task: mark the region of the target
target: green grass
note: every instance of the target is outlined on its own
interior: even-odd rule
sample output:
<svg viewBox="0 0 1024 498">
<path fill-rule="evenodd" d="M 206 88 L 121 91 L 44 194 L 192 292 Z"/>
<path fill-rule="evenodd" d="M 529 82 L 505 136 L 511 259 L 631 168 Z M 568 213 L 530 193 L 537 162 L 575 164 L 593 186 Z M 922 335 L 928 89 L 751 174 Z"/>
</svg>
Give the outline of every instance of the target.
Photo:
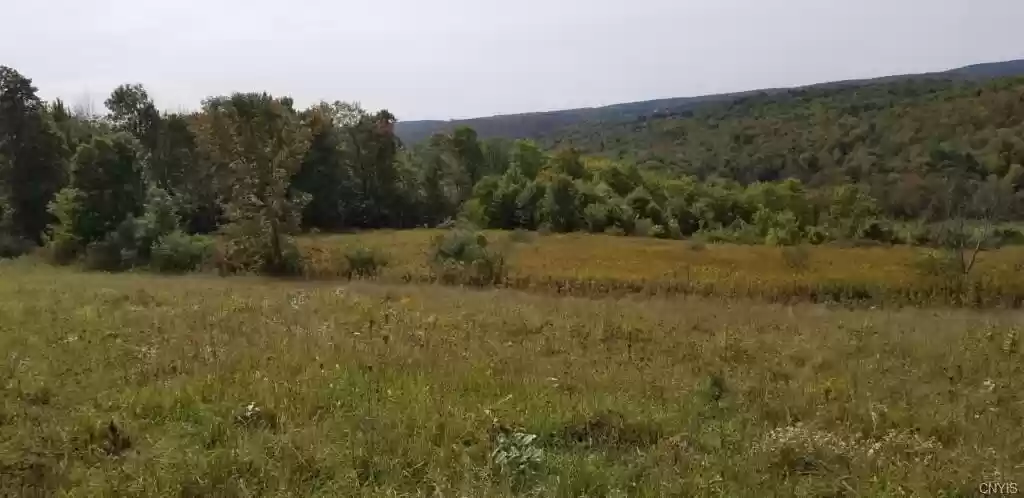
<svg viewBox="0 0 1024 498">
<path fill-rule="evenodd" d="M 1020 336 L 1022 314 L 1010 311 L 836 310 L 816 305 L 789 306 L 692 298 L 594 300 L 550 297 L 507 290 L 472 291 L 436 286 L 281 282 L 255 278 L 89 274 L 9 261 L 0 270 L 0 496 L 730 496 L 974 496 L 982 480 L 1024 481 L 1024 402 Z M 503 431 L 534 433 L 542 458 L 518 472 L 500 470 L 492 455 Z"/>
</svg>

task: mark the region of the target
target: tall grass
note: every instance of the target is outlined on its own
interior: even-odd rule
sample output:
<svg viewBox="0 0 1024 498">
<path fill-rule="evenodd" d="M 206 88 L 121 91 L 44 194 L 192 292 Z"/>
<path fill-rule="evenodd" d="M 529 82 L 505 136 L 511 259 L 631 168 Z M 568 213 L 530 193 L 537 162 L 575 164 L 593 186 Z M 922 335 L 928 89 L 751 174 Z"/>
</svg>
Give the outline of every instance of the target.
<svg viewBox="0 0 1024 498">
<path fill-rule="evenodd" d="M 919 272 L 920 262 L 928 250 L 901 246 L 856 248 L 825 246 L 789 248 L 711 244 L 694 251 L 694 243 L 666 240 L 626 238 L 600 235 L 571 234 L 542 237 L 528 243 L 516 244 L 507 261 L 507 277 L 496 286 L 554 294 L 593 297 L 634 294 L 675 296 L 679 294 L 726 298 L 749 298 L 784 303 L 805 302 L 892 306 L 917 305 L 929 306 L 1018 307 L 1024 304 L 1024 249 L 1014 247 L 983 253 L 968 279 L 939 279 Z M 335 259 L 330 256 L 355 245 L 387 250 L 392 257 L 388 268 L 377 277 L 383 281 L 428 283 L 436 278 L 430 264 L 430 245 L 438 230 L 372 232 L 350 235 L 309 238 L 299 241 L 305 252 L 312 254 L 311 277 L 330 276 Z M 522 237 L 514 233 L 488 232 L 488 239 L 501 240 Z"/>
<path fill-rule="evenodd" d="M 472 291 L 437 286 L 284 282 L 257 278 L 88 274 L 23 263 L 2 263 L 0 277 L 0 496 L 883 496 L 974 496 L 980 481 L 1024 481 L 1024 410 L 1020 314 L 1011 311 L 833 310 L 814 305 L 787 306 L 683 297 L 672 300 L 550 298 L 508 290 Z"/>
</svg>

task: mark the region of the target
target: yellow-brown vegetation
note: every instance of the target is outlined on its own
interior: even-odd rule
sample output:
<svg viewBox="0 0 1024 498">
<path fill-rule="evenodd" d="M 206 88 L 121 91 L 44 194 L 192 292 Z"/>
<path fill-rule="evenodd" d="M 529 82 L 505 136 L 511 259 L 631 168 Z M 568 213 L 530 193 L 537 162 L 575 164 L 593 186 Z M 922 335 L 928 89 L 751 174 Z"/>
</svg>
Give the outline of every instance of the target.
<svg viewBox="0 0 1024 498">
<path fill-rule="evenodd" d="M 703 245 L 695 242 L 580 234 L 548 235 L 527 234 L 525 242 L 512 242 L 512 232 L 486 232 L 492 243 L 508 245 L 510 270 L 503 287 L 565 295 L 594 297 L 625 294 L 666 295 L 686 294 L 730 298 L 745 297 L 777 302 L 859 303 L 877 306 L 944 305 L 991 307 L 1019 307 L 1024 301 L 1024 249 L 1012 247 L 982 253 L 977 266 L 966 279 L 922 275 L 915 266 L 928 250 L 906 246 L 866 247 L 810 246 L 798 250 L 804 253 L 798 265 L 785 254 L 793 248 L 715 244 Z M 390 262 L 378 278 L 388 282 L 429 282 L 433 280 L 428 262 L 429 246 L 440 230 L 414 230 L 410 231 L 381 231 L 305 238 L 300 242 L 309 260 L 307 275 L 312 278 L 338 277 L 344 273 L 343 253 L 347 248 L 364 247 L 388 254 Z"/>
<path fill-rule="evenodd" d="M 846 310 L 810 304 L 787 305 L 679 296 L 672 299 L 556 298 L 511 290 L 468 290 L 436 285 L 396 285 L 361 282 L 287 282 L 262 278 L 83 273 L 20 261 L 0 265 L 0 496 L 304 496 L 589 496 L 974 496 L 980 483 L 1023 482 L 1021 313 L 1002 310 Z M 546 250 L 570 261 L 635 242 L 567 237 L 546 239 L 518 257 L 554 272 L 558 265 L 541 261 Z M 646 275 L 656 275 L 675 246 L 654 243 L 650 251 L 606 263 L 648 268 Z M 404 234 L 372 234 L 358 240 L 385 243 L 399 261 L 421 250 Z M 710 248 L 689 258 L 706 263 L 717 257 L 746 269 L 760 266 L 738 248 Z M 764 248 L 766 275 L 783 275 Z"/>
</svg>

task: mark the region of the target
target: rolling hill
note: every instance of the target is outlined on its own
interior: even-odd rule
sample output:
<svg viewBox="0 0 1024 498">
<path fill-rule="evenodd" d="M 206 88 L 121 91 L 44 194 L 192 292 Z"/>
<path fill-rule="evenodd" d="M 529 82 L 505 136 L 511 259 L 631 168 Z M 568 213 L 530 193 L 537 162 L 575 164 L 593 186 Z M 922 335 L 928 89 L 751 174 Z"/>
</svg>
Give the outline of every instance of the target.
<svg viewBox="0 0 1024 498">
<path fill-rule="evenodd" d="M 401 139 L 408 144 L 418 143 L 436 133 L 447 132 L 459 126 L 468 126 L 474 128 L 481 138 L 542 138 L 566 127 L 586 122 L 619 121 L 629 121 L 640 117 L 661 114 L 677 114 L 696 109 L 707 104 L 724 103 L 747 97 L 765 94 L 769 95 L 792 90 L 787 88 L 773 88 L 732 93 L 663 99 L 617 104 L 603 107 L 571 109 L 556 111 L 502 115 L 460 120 L 438 120 L 404 121 L 397 123 L 396 130 Z M 1024 75 L 1024 59 L 1008 61 L 977 64 L 940 72 L 886 76 L 869 79 L 828 82 L 801 88 L 831 88 L 893 82 L 912 79 L 963 80 L 982 80 L 1010 76 Z"/>
</svg>

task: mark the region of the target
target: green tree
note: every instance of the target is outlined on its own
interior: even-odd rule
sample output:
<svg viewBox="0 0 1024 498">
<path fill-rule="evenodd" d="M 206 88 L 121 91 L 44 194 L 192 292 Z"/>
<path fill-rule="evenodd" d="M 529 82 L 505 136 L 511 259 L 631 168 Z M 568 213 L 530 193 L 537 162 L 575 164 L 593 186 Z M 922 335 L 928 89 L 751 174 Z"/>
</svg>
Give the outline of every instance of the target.
<svg viewBox="0 0 1024 498">
<path fill-rule="evenodd" d="M 147 162 L 146 176 L 147 182 L 173 195 L 181 211 L 185 226 L 193 233 L 211 233 L 217 229 L 222 214 L 221 197 L 217 187 L 217 173 L 210 162 L 202 160 L 191 124 L 195 116 L 176 113 L 170 113 L 161 117 L 156 148 Z"/>
<path fill-rule="evenodd" d="M 483 141 L 481 145 L 483 156 L 485 175 L 501 175 L 511 167 L 511 152 L 512 146 L 511 142 L 505 139 L 496 138 Z"/>
<path fill-rule="evenodd" d="M 401 201 L 398 165 L 398 154 L 401 144 L 394 132 L 395 117 L 385 109 L 371 115 L 356 106 L 349 106 L 343 119 L 345 160 L 352 173 L 353 195 L 344 206 L 345 216 L 353 226 L 368 228 L 388 226 L 401 222 L 401 218 L 395 208 Z"/>
<path fill-rule="evenodd" d="M 579 227 L 582 215 L 578 200 L 578 193 L 576 185 L 571 177 L 560 174 L 554 176 L 547 187 L 543 203 L 543 220 L 549 224 L 554 231 L 567 232 L 575 230 Z"/>
<path fill-rule="evenodd" d="M 848 238 L 857 238 L 878 214 L 878 209 L 874 199 L 868 195 L 864 188 L 853 185 L 843 185 L 830 189 L 825 223 L 830 228 L 834 230 L 839 237 Z"/>
<path fill-rule="evenodd" d="M 559 174 L 563 174 L 574 179 L 584 179 L 587 175 L 587 171 L 581 159 L 581 155 L 579 150 L 574 148 L 564 148 L 559 150 L 551 157 L 549 165 L 550 169 Z"/>
<path fill-rule="evenodd" d="M 106 100 L 105 105 L 109 111 L 108 119 L 112 122 L 117 130 L 127 132 L 133 136 L 150 152 L 156 150 L 160 128 L 160 114 L 153 103 L 144 87 L 140 84 L 122 84 L 116 88 Z"/>
<path fill-rule="evenodd" d="M 310 201 L 303 210 L 303 226 L 321 229 L 334 230 L 343 228 L 347 221 L 343 206 L 352 199 L 354 192 L 352 185 L 352 170 L 346 162 L 345 151 L 343 145 L 344 133 L 343 129 L 346 109 L 341 103 L 329 104 L 323 102 L 305 111 L 305 119 L 311 129 L 311 142 L 298 173 L 294 176 L 292 187 L 310 195 Z"/>
<path fill-rule="evenodd" d="M 54 196 L 66 183 L 68 153 L 64 137 L 58 132 L 30 80 L 11 68 L 0 65 L 0 155 L 5 157 L 6 161 L 0 164 L 0 197 L 6 205 L 5 216 L 8 230 L 15 235 L 37 242 L 41 241 L 42 232 L 52 219 L 47 210 L 47 206 Z"/>
<path fill-rule="evenodd" d="M 77 209 L 74 213 L 71 230 L 83 246 L 99 240 L 115 230 L 125 219 L 141 214 L 146 192 L 144 186 L 142 169 L 138 154 L 138 142 L 131 136 L 123 132 L 106 137 L 96 137 L 79 148 L 72 161 L 70 188 L 74 190 Z"/>
<path fill-rule="evenodd" d="M 540 171 L 544 166 L 547 161 L 546 155 L 534 142 L 527 140 L 517 140 L 513 145 L 510 154 L 510 166 L 518 169 L 526 178 L 531 180 L 536 179 Z"/>
<path fill-rule="evenodd" d="M 449 143 L 460 168 L 462 176 L 461 182 L 463 191 L 469 193 L 480 179 L 487 174 L 484 152 L 478 139 L 477 133 L 471 128 L 463 126 L 455 129 L 449 138 Z"/>
<path fill-rule="evenodd" d="M 424 220 L 431 224 L 436 224 L 455 214 L 453 206 L 456 204 L 448 192 L 445 171 L 445 164 L 441 156 L 435 153 L 429 153 L 420 165 L 421 176 L 420 180 Z"/>
<path fill-rule="evenodd" d="M 289 191 L 292 176 L 299 171 L 310 142 L 310 131 L 293 108 L 291 98 L 278 99 L 266 93 L 237 93 L 227 97 L 218 97 L 205 100 L 203 112 L 192 122 L 199 149 L 220 173 L 219 185 L 225 192 L 227 217 L 230 222 L 227 230 L 230 240 L 229 257 L 237 256 L 244 268 L 273 272 L 295 271 L 287 252 L 293 248 L 289 235 L 298 231 L 304 197 Z"/>
</svg>

